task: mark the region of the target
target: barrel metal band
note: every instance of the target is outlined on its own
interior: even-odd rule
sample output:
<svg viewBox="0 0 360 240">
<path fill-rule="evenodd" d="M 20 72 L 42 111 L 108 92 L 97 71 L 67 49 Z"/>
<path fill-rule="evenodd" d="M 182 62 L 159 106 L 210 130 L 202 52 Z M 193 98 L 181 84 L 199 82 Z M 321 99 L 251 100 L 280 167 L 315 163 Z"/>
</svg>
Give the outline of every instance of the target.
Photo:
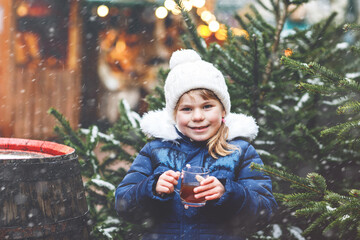
<svg viewBox="0 0 360 240">
<path fill-rule="evenodd" d="M 4 228 L 0 227 L 0 239 L 25 239 L 34 237 L 35 238 L 43 237 L 62 234 L 69 232 L 79 231 L 84 228 L 79 228 L 82 226 L 87 226 L 87 216 L 89 212 L 88 210 L 86 213 L 81 216 L 69 219 L 63 220 L 50 224 L 43 224 L 38 226 L 28 227 L 6 227 Z"/>
<path fill-rule="evenodd" d="M 46 181 L 59 179 L 63 179 L 70 176 L 76 175 L 80 175 L 80 167 L 77 158 L 73 158 L 65 161 L 54 162 L 34 163 L 20 163 L 22 164 L 11 162 L 13 163 L 0 164 L 0 182 L 29 182 Z"/>
</svg>

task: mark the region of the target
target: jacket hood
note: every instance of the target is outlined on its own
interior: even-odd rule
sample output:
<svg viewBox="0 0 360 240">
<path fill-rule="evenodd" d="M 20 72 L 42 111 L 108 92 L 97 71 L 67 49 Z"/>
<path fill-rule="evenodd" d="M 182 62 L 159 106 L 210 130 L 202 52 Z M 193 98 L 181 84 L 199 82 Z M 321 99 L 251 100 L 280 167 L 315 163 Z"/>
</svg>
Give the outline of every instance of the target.
<svg viewBox="0 0 360 240">
<path fill-rule="evenodd" d="M 161 138 L 165 140 L 174 141 L 182 137 L 177 133 L 174 120 L 172 120 L 167 112 L 163 109 L 161 110 L 151 111 L 145 114 L 142 118 L 140 122 L 140 126 L 143 132 L 150 137 Z M 225 123 L 229 129 L 228 141 L 238 137 L 245 138 L 250 141 L 254 140 L 258 133 L 258 126 L 255 121 L 253 117 L 241 114 L 229 113 L 225 118 Z"/>
</svg>

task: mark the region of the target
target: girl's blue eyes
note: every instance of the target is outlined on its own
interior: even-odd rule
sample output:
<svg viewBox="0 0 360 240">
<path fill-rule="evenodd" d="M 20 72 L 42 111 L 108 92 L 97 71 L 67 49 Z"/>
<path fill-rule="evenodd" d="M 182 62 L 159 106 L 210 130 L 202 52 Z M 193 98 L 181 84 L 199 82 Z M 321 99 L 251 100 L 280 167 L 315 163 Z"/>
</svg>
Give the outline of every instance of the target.
<svg viewBox="0 0 360 240">
<path fill-rule="evenodd" d="M 193 109 L 189 107 L 185 107 L 187 108 L 182 108 L 181 111 L 190 111 Z M 212 107 L 212 105 L 205 105 L 204 104 L 203 109 L 208 109 Z"/>
</svg>

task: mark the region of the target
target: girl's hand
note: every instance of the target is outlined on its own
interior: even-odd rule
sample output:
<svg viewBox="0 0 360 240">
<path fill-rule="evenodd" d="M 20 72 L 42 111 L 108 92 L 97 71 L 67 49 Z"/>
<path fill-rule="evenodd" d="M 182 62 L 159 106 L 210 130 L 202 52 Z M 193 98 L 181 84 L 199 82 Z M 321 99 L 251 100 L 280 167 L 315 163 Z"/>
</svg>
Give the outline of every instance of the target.
<svg viewBox="0 0 360 240">
<path fill-rule="evenodd" d="M 215 177 L 211 176 L 201 181 L 200 186 L 194 188 L 195 198 L 201 198 L 205 197 L 206 200 L 212 200 L 219 199 L 225 192 L 225 188 L 221 182 Z"/>
<path fill-rule="evenodd" d="M 174 192 L 174 185 L 177 185 L 180 174 L 180 172 L 176 172 L 172 170 L 169 170 L 160 175 L 160 176 L 157 182 L 156 187 L 155 189 L 156 193 L 160 195 L 164 193 L 167 194 Z"/>
</svg>

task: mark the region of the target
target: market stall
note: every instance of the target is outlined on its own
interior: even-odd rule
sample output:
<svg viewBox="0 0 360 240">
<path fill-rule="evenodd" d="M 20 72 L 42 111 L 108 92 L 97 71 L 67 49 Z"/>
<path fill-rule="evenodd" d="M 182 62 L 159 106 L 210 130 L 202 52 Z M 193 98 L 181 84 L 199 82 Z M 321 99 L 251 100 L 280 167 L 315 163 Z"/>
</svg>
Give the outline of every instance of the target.
<svg viewBox="0 0 360 240">
<path fill-rule="evenodd" d="M 80 50 L 79 45 L 81 36 L 79 29 L 81 27 L 79 15 L 79 2 L 75 0 L 62 1 L 50 0 L 33 1 L 29 0 L 20 0 L 6 1 L 0 1 L 3 17 L 2 27 L 0 31 L 0 44 L 2 48 L 0 59 L 1 70 L 0 75 L 0 109 L 2 113 L 0 120 L 0 137 L 20 137 L 44 139 L 52 137 L 55 120 L 47 112 L 50 107 L 54 107 L 66 116 L 72 126 L 76 126 L 79 121 L 79 108 L 81 77 Z"/>
</svg>

